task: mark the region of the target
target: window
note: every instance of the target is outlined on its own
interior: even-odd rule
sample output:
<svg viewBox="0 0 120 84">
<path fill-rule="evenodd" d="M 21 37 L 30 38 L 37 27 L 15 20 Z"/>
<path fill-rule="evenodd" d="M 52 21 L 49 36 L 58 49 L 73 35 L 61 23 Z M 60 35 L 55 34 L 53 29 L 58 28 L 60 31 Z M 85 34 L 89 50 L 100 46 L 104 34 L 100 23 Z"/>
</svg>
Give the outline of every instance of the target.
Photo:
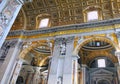
<svg viewBox="0 0 120 84">
<path fill-rule="evenodd" d="M 90 21 L 98 20 L 98 11 L 91 11 L 87 13 L 87 20 Z"/>
<path fill-rule="evenodd" d="M 105 60 L 106 59 L 98 59 L 98 67 L 106 67 Z"/>
<path fill-rule="evenodd" d="M 96 42 L 96 45 L 97 47 L 100 46 L 100 42 Z"/>
<path fill-rule="evenodd" d="M 39 28 L 48 27 L 49 19 L 50 18 L 44 18 L 43 20 L 42 18 L 39 24 Z"/>
</svg>

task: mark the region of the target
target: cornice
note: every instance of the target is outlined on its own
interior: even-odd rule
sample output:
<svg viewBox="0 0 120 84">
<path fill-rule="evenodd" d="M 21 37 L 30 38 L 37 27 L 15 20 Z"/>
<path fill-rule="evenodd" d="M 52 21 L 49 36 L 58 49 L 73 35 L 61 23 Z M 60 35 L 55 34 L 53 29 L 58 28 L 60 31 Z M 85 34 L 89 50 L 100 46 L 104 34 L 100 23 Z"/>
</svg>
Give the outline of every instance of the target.
<svg viewBox="0 0 120 84">
<path fill-rule="evenodd" d="M 114 29 L 115 28 L 116 29 L 120 27 L 120 19 L 113 19 L 111 20 L 107 20 L 95 22 L 84 23 L 80 24 L 76 24 L 64 26 L 60 26 L 48 28 L 43 28 L 35 30 L 18 30 L 9 32 L 8 37 L 16 36 L 20 36 L 20 35 L 24 36 L 28 36 L 29 37 L 30 36 L 41 35 L 49 33 L 50 35 L 50 33 L 54 33 L 54 34 L 58 32 L 60 33 L 62 31 L 66 31 L 61 35 L 67 34 L 66 30 L 67 31 L 71 31 L 71 33 L 74 33 L 72 34 L 80 32 L 80 33 L 83 32 L 81 33 L 88 32 L 89 32 L 97 30 L 97 31 L 100 30 Z M 72 32 L 72 30 L 76 30 L 74 31 Z M 84 31 L 81 31 L 82 30 Z"/>
</svg>

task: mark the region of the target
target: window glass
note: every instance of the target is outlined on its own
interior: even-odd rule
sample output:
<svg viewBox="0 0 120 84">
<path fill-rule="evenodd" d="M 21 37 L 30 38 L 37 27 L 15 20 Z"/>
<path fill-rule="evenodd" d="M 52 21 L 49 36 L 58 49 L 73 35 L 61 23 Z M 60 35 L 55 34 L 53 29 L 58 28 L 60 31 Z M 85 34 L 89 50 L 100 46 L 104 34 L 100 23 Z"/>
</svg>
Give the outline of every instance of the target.
<svg viewBox="0 0 120 84">
<path fill-rule="evenodd" d="M 106 59 L 98 59 L 98 67 L 106 67 L 105 60 Z"/>
<path fill-rule="evenodd" d="M 100 42 L 96 42 L 96 46 L 100 46 Z"/>
<path fill-rule="evenodd" d="M 46 19 L 43 19 L 40 21 L 39 28 L 47 27 L 49 22 L 49 18 L 44 18 Z"/>
<path fill-rule="evenodd" d="M 98 20 L 98 11 L 90 11 L 89 13 L 88 11 L 87 17 L 88 21 L 97 20 Z"/>
</svg>

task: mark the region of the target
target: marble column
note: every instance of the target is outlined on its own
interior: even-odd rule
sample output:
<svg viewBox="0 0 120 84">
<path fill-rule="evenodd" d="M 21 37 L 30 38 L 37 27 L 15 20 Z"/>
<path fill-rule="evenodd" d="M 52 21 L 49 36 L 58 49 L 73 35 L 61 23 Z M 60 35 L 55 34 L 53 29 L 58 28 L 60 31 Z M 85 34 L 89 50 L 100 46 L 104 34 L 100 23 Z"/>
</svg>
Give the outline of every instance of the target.
<svg viewBox="0 0 120 84">
<path fill-rule="evenodd" d="M 73 62 L 72 60 L 73 66 L 72 65 L 73 69 L 71 70 L 73 70 L 72 74 L 73 72 L 73 83 L 71 84 L 78 84 L 78 58 L 80 57 L 76 56 L 73 56 L 72 58 Z"/>
<path fill-rule="evenodd" d="M 120 67 L 120 51 L 116 51 L 115 54 L 117 56 L 119 65 Z"/>
<path fill-rule="evenodd" d="M 0 68 L 0 83 L 3 84 L 8 84 L 10 82 L 12 74 L 16 65 L 18 62 L 17 63 L 19 53 L 21 49 L 22 43 L 22 41 L 20 40 L 14 40 L 16 41 L 12 40 L 10 43 L 10 48 L 3 63 L 1 67 Z"/>
<path fill-rule="evenodd" d="M 26 77 L 25 84 L 33 84 L 33 78 L 35 73 L 28 72 Z"/>
<path fill-rule="evenodd" d="M 115 54 L 116 57 L 117 55 L 118 61 L 117 70 L 119 83 L 120 83 L 120 51 L 116 51 Z"/>
<path fill-rule="evenodd" d="M 35 69 L 35 73 L 33 79 L 33 84 L 39 84 L 40 80 L 39 82 L 40 78 L 40 68 L 36 67 L 37 68 L 33 68 Z"/>
<path fill-rule="evenodd" d="M 82 83 L 85 84 L 86 84 L 86 78 L 87 80 L 86 75 L 87 75 L 86 72 L 86 68 L 87 66 L 83 64 L 81 70 L 82 68 Z"/>
</svg>

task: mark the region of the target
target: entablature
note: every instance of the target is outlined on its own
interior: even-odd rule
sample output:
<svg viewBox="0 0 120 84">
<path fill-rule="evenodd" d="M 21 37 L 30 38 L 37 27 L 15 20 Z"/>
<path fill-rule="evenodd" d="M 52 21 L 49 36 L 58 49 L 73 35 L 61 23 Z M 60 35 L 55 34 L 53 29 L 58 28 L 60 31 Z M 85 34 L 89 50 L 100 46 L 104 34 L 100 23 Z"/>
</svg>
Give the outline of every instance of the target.
<svg viewBox="0 0 120 84">
<path fill-rule="evenodd" d="M 53 27 L 49 28 L 45 28 L 34 30 L 18 30 L 9 32 L 8 37 L 9 38 L 19 38 L 21 36 L 22 36 L 21 38 L 26 38 L 41 37 L 48 37 L 60 35 L 72 34 L 85 33 L 89 32 L 93 32 L 97 31 L 95 32 L 107 30 L 112 30 L 116 31 L 113 29 L 118 29 L 120 26 L 120 19 L 113 19 L 111 20 L 106 20 L 97 22 L 93 22 L 78 24 L 71 25 L 61 26 Z"/>
</svg>

